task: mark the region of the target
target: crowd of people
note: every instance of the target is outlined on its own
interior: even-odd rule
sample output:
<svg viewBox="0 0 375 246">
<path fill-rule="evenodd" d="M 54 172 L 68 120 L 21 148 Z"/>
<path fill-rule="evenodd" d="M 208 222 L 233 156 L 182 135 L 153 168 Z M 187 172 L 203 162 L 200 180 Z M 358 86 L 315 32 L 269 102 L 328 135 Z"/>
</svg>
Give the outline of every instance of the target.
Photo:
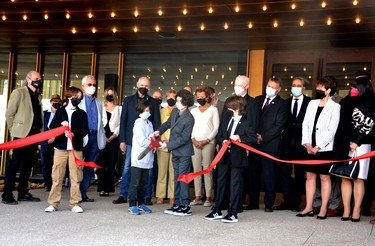
<svg viewBox="0 0 375 246">
<path fill-rule="evenodd" d="M 353 155 L 359 156 L 368 153 L 374 143 L 375 97 L 369 73 L 360 70 L 356 73 L 347 96 L 342 99 L 337 92 L 337 80 L 331 76 L 325 76 L 317 80 L 313 87 L 314 100 L 304 94 L 307 81 L 301 77 L 294 77 L 291 86 L 291 97 L 285 100 L 278 95 L 282 89 L 280 80 L 274 77 L 268 80 L 264 94 L 253 98 L 248 94 L 249 78 L 241 75 L 235 78 L 234 94 L 223 102 L 216 97 L 214 88 L 207 86 L 198 86 L 194 91 L 188 86 L 179 91 L 171 89 L 165 93 L 166 107 L 161 106 L 163 99 L 162 92 L 157 90 L 150 96 L 151 81 L 146 77 L 139 78 L 135 94 L 126 97 L 121 106 L 117 105 L 118 97 L 115 88 L 106 88 L 104 95 L 104 102 L 96 97 L 96 79 L 89 74 L 82 79 L 82 88 L 72 87 L 67 89 L 64 101 L 57 94 L 51 97 L 49 110 L 42 112 L 40 89 L 43 80 L 38 72 L 32 71 L 27 74 L 24 87 L 14 90 L 9 99 L 6 119 L 12 139 L 18 139 L 61 126 L 69 126 L 71 131 L 41 143 L 42 171 L 46 189 L 49 193 L 47 212 L 54 212 L 58 210 L 65 173 L 69 171 L 70 187 L 70 205 L 74 213 L 83 213 L 82 202 L 95 202 L 88 195 L 88 189 L 95 173 L 97 174 L 99 196 L 107 196 L 115 192 L 116 168 L 120 151 L 124 156 L 119 196 L 112 202 L 116 204 L 129 203 L 128 211 L 132 214 L 151 213 L 152 198 L 155 190 L 156 204 L 171 203 L 164 213 L 177 216 L 192 216 L 192 206 L 212 207 L 205 219 L 238 222 L 238 212 L 259 209 L 260 191 L 264 187 L 264 211 L 269 213 L 275 210 L 291 210 L 297 212 L 296 217 L 311 217 L 317 214 L 316 218 L 322 220 L 332 216 L 341 216 L 342 221 L 360 222 L 361 213 L 370 212 L 372 197 L 365 208 L 361 205 L 367 191 L 365 183 L 370 169 L 370 157 L 359 161 L 360 171 L 357 178 L 337 177 L 329 173 L 331 165 L 323 160 L 344 160 Z M 19 201 L 41 201 L 29 192 L 27 185 L 32 166 L 36 158 L 38 143 L 15 149 L 5 175 L 5 185 L 2 202 L 9 205 L 17 205 Z M 224 144 L 228 146 L 215 170 L 194 179 L 194 199 L 190 199 L 189 184 L 178 180 L 179 175 L 208 168 L 218 151 Z M 315 160 L 322 163 L 313 165 L 287 164 L 245 150 L 228 140 L 244 143 L 270 156 L 287 160 Z M 75 164 L 72 151 L 76 157 L 87 162 L 94 162 L 103 168 L 82 167 Z M 15 186 L 16 174 L 20 168 L 18 199 L 15 199 L 12 192 Z M 276 193 L 280 190 L 283 194 L 283 202 L 275 206 Z M 300 200 L 305 192 L 306 202 Z M 227 215 L 223 215 L 221 210 L 227 210 Z M 156 142 L 158 146 L 149 145 Z"/>
</svg>

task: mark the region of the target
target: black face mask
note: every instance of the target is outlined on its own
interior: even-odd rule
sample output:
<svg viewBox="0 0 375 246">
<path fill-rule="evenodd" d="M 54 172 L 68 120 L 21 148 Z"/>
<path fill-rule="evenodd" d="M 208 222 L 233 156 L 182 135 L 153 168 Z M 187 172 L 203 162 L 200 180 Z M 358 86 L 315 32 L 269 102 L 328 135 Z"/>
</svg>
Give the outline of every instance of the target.
<svg viewBox="0 0 375 246">
<path fill-rule="evenodd" d="M 317 89 L 316 90 L 316 94 L 315 95 L 317 99 L 323 99 L 326 95 L 325 96 L 325 91 Z"/>
<path fill-rule="evenodd" d="M 202 106 L 204 106 L 206 103 L 206 99 L 204 98 L 201 98 L 197 99 L 197 102 Z"/>
<path fill-rule="evenodd" d="M 207 100 L 207 103 L 211 103 L 212 102 L 212 98 L 210 96 Z"/>
<path fill-rule="evenodd" d="M 61 107 L 60 103 L 54 103 L 53 102 L 52 107 L 56 109 L 60 109 Z"/>
<path fill-rule="evenodd" d="M 114 100 L 114 99 L 113 95 L 108 95 L 107 94 L 106 99 L 108 102 L 113 102 Z"/>
<path fill-rule="evenodd" d="M 148 91 L 148 89 L 143 87 L 139 88 L 138 87 L 138 91 L 143 95 L 146 95 Z"/>
<path fill-rule="evenodd" d="M 72 105 L 75 107 L 79 105 L 81 101 L 81 99 L 76 98 L 72 98 L 71 101 Z"/>
<path fill-rule="evenodd" d="M 36 81 L 31 81 L 31 85 L 35 88 L 37 89 L 41 86 L 42 82 L 41 80 L 34 80 Z"/>
<path fill-rule="evenodd" d="M 173 106 L 177 103 L 176 102 L 173 98 L 169 98 L 167 101 L 168 106 L 172 107 Z"/>
<path fill-rule="evenodd" d="M 162 99 L 158 98 L 156 99 L 159 105 L 162 103 Z"/>
</svg>

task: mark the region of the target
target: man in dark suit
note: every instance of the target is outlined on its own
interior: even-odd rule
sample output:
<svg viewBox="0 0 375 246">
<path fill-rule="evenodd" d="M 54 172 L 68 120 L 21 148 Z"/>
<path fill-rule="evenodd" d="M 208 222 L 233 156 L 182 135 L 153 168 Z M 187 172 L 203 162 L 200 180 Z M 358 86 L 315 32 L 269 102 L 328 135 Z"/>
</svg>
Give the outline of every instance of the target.
<svg viewBox="0 0 375 246">
<path fill-rule="evenodd" d="M 281 155 L 282 159 L 291 160 L 298 160 L 305 159 L 306 151 L 305 147 L 301 145 L 302 135 L 302 125 L 307 107 L 311 99 L 311 98 L 304 95 L 306 79 L 300 77 L 295 77 L 292 82 L 291 92 L 293 96 L 286 100 L 289 110 L 287 122 L 282 135 L 282 142 Z M 288 164 L 280 163 L 281 182 L 282 186 L 283 198 L 284 201 L 279 205 L 272 208 L 275 210 L 290 210 L 299 212 L 301 199 L 305 184 L 304 178 L 305 174 L 303 166 L 299 165 L 294 165 Z M 291 177 L 294 168 L 294 181 Z"/>
<path fill-rule="evenodd" d="M 267 84 L 266 91 L 266 95 L 259 96 L 255 98 L 257 106 L 257 111 L 260 113 L 258 133 L 258 145 L 256 146 L 259 150 L 276 157 L 280 148 L 281 134 L 284 128 L 288 115 L 288 108 L 286 103 L 281 97 L 277 95 L 281 89 L 279 80 L 276 78 L 270 78 Z M 265 195 L 264 199 L 265 205 L 265 212 L 272 212 L 276 194 L 275 183 L 275 162 L 268 158 L 258 156 L 252 165 L 250 165 L 250 181 L 252 184 L 250 187 L 250 204 L 248 205 L 248 209 L 259 209 L 260 182 L 260 178 L 263 170 L 263 175 L 265 186 Z"/>
<path fill-rule="evenodd" d="M 43 178 L 44 180 L 44 184 L 46 191 L 50 191 L 51 189 L 52 183 L 52 179 L 51 177 L 53 161 L 54 147 L 52 144 L 54 140 L 54 139 L 55 138 L 51 139 L 40 142 L 41 148 L 40 154 L 41 156 L 41 166 Z M 50 103 L 50 108 L 44 111 L 44 131 L 46 131 L 50 130 L 50 123 L 51 123 L 57 109 L 60 108 L 60 96 L 56 94 L 51 96 Z"/>
<path fill-rule="evenodd" d="M 142 100 L 146 100 L 150 102 L 151 114 L 149 119 L 153 124 L 155 130 L 160 126 L 160 113 L 158 101 L 153 98 L 147 94 L 147 93 L 151 86 L 150 80 L 146 77 L 140 77 L 137 83 L 137 92 L 133 95 L 126 97 L 123 102 L 122 107 L 119 138 L 121 152 L 125 155 L 125 160 L 124 167 L 122 175 L 122 179 L 120 187 L 120 194 L 118 198 L 112 202 L 115 204 L 127 203 L 127 199 L 128 191 L 130 180 L 131 154 L 133 131 L 133 126 L 135 121 L 138 117 L 136 110 L 136 106 L 138 102 Z"/>
</svg>

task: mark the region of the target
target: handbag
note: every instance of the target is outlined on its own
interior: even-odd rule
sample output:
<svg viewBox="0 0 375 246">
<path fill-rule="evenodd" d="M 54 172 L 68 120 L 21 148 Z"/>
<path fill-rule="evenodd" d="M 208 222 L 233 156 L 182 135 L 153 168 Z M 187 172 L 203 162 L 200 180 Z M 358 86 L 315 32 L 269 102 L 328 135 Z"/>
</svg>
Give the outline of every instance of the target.
<svg viewBox="0 0 375 246">
<path fill-rule="evenodd" d="M 358 178 L 359 170 L 359 160 L 355 160 L 355 161 L 344 162 L 340 163 L 333 163 L 329 171 L 330 174 L 341 177 L 351 179 L 356 179 Z M 349 151 L 349 157 L 352 158 L 356 157 L 357 155 L 356 151 Z"/>
</svg>

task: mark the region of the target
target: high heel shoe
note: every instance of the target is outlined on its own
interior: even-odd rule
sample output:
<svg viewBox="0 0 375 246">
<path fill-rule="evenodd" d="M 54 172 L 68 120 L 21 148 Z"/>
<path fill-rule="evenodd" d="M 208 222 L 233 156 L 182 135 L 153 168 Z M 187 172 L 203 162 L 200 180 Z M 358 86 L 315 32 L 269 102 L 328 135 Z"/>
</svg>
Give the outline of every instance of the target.
<svg viewBox="0 0 375 246">
<path fill-rule="evenodd" d="M 347 221 L 351 220 L 351 217 L 341 217 L 341 221 Z"/>
<path fill-rule="evenodd" d="M 325 220 L 327 218 L 327 214 L 324 215 L 326 216 L 319 216 L 319 214 L 316 218 L 320 220 Z"/>
<path fill-rule="evenodd" d="M 313 210 L 310 211 L 305 213 L 300 213 L 296 214 L 296 217 L 304 217 L 308 216 L 309 217 L 313 217 L 314 215 Z"/>
<path fill-rule="evenodd" d="M 360 218 L 351 218 L 351 221 L 354 222 L 360 222 Z"/>
</svg>

